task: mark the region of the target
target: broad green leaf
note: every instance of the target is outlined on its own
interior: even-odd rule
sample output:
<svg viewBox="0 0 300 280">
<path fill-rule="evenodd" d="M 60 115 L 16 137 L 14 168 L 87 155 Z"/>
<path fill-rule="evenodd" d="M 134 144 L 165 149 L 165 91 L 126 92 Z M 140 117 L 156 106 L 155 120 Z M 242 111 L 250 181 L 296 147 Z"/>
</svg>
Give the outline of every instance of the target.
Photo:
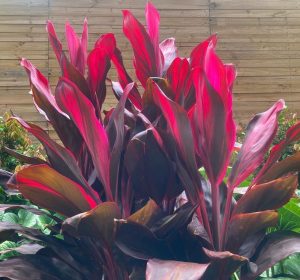
<svg viewBox="0 0 300 280">
<path fill-rule="evenodd" d="M 19 220 L 18 223 L 26 227 L 33 227 L 35 226 L 37 222 L 37 218 L 34 214 L 23 209 L 20 209 L 18 212 L 18 216 Z"/>
<path fill-rule="evenodd" d="M 17 215 L 13 213 L 5 213 L 2 220 L 3 222 L 18 223 L 19 219 Z"/>
<path fill-rule="evenodd" d="M 296 254 L 289 257 L 283 261 L 282 266 L 284 270 L 284 272 L 292 275 L 294 279 L 300 279 L 300 254 Z"/>
<path fill-rule="evenodd" d="M 9 241 L 5 241 L 1 243 L 0 244 L 0 260 L 3 260 L 8 258 L 11 257 L 18 255 L 18 253 L 14 251 L 9 252 L 5 253 L 1 253 L 6 250 L 18 247 L 18 244 L 15 242 Z"/>
<path fill-rule="evenodd" d="M 279 209 L 279 229 L 283 230 L 291 230 L 296 232 L 300 232 L 300 203 L 299 199 L 290 199 L 290 202 L 286 204 L 286 205 Z"/>
</svg>

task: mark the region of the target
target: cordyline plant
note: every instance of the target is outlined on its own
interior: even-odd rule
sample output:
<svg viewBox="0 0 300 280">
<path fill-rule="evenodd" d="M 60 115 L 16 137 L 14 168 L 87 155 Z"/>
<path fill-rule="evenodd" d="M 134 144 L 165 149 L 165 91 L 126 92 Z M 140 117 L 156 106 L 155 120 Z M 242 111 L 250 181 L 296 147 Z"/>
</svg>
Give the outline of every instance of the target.
<svg viewBox="0 0 300 280">
<path fill-rule="evenodd" d="M 215 34 L 195 47 L 188 58 L 179 58 L 173 37 L 159 43 L 159 13 L 149 2 L 146 7 L 146 28 L 127 10 L 123 11 L 123 32 L 133 47 L 135 72 L 140 85 L 135 84 L 125 69 L 114 35 L 109 33 L 99 37 L 89 55 L 87 51 L 88 40 L 87 21 L 84 22 L 82 36 L 78 37 L 70 25 L 66 23 L 66 35 L 69 57 L 65 54 L 51 22 L 46 23 L 49 39 L 61 68 L 61 76 L 53 94 L 46 78 L 25 58 L 20 62 L 27 72 L 35 106 L 53 127 L 61 140 L 60 144 L 51 139 L 43 129 L 16 116 L 13 117 L 43 144 L 48 160 L 26 158 L 28 165 L 11 177 L 8 186 L 17 190 L 33 203 L 43 208 L 60 213 L 62 218 L 53 217 L 57 222 L 50 235 L 14 224 L 0 223 L 0 237 L 3 241 L 18 232 L 18 238 L 27 238 L 29 242 L 18 251 L 23 254 L 0 263 L 0 276 L 12 279 L 24 279 L 24 274 L 34 279 L 228 279 L 238 269 L 240 278 L 246 280 L 254 279 L 268 268 L 287 256 L 300 250 L 300 235 L 292 232 L 266 233 L 266 229 L 278 223 L 277 209 L 289 201 L 298 185 L 295 172 L 299 167 L 300 153 L 278 162 L 282 150 L 291 143 L 300 139 L 300 124 L 296 124 L 288 130 L 285 140 L 271 148 L 271 144 L 277 130 L 277 115 L 285 107 L 282 99 L 266 111 L 255 116 L 248 125 L 246 137 L 229 174 L 225 177 L 235 146 L 236 129 L 232 111 L 232 90 L 236 72 L 233 65 L 223 63 L 215 52 L 217 40 Z M 102 111 L 108 83 L 119 102 L 116 107 L 108 111 Z M 257 175 L 238 201 L 233 198 L 234 190 L 255 171 Z M 45 212 L 28 206 L 2 205 L 1 210 L 23 207 L 37 214 Z M 118 82 L 107 79 L 112 63 L 116 69 Z M 257 169 L 270 149 L 269 158 L 257 174 Z M 202 166 L 205 171 L 205 177 L 198 171 Z"/>
</svg>

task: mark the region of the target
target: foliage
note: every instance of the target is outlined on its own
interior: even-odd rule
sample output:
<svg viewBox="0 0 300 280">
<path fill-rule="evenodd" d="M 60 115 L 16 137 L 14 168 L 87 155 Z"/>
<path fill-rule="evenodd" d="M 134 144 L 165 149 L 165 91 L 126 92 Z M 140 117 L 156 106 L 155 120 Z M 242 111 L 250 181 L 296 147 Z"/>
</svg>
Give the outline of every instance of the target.
<svg viewBox="0 0 300 280">
<path fill-rule="evenodd" d="M 42 156 L 41 146 L 37 144 L 33 144 L 27 133 L 20 125 L 17 121 L 13 120 L 9 120 L 11 116 L 9 113 L 6 113 L 2 116 L 0 116 L 0 167 L 8 171 L 14 171 L 17 166 L 21 164 L 20 160 L 13 156 L 9 154 L 7 148 L 14 150 L 20 153 L 30 157 L 37 156 Z"/>
<path fill-rule="evenodd" d="M 278 120 L 278 129 L 276 137 L 274 138 L 273 143 L 275 145 L 282 141 L 285 137 L 286 133 L 290 127 L 291 127 L 297 123 L 297 116 L 295 113 L 291 113 L 287 108 L 280 113 Z M 299 151 L 299 145 L 300 144 L 296 143 L 290 145 L 286 147 L 282 153 L 282 155 L 279 160 L 285 159 L 287 157 L 292 155 L 296 152 Z"/>
<path fill-rule="evenodd" d="M 286 280 L 299 279 L 300 277 L 300 254 L 295 254 L 288 257 L 284 260 L 280 262 L 270 269 L 263 273 L 259 279 L 264 280 L 279 279 Z"/>
<path fill-rule="evenodd" d="M 53 126 L 63 145 L 55 143 L 43 129 L 17 116 L 13 118 L 41 142 L 47 155 L 47 159 L 29 157 L 25 158 L 29 165 L 16 172 L 10 179 L 8 185 L 38 206 L 62 214 L 59 218 L 48 214 L 57 223 L 51 229 L 52 234 L 46 235 L 41 230 L 6 222 L 0 223 L 0 240 L 11 239 L 16 233 L 22 243 L 25 237 L 32 241 L 20 250 L 22 255 L 0 262 L 0 277 L 21 280 L 25 273 L 39 279 L 197 279 L 229 279 L 237 269 L 242 280 L 254 279 L 271 266 L 290 255 L 300 251 L 300 234 L 294 231 L 280 231 L 268 233 L 266 229 L 279 223 L 277 209 L 286 204 L 294 194 L 298 183 L 296 172 L 299 168 L 300 154 L 296 154 L 278 162 L 283 150 L 292 143 L 300 139 L 300 122 L 289 128 L 284 139 L 272 147 L 268 159 L 260 170 L 256 172 L 270 148 L 278 127 L 277 117 L 284 107 L 284 101 L 280 100 L 264 112 L 255 116 L 248 124 L 245 139 L 226 181 L 224 179 L 235 147 L 236 127 L 232 112 L 232 93 L 236 72 L 233 65 L 223 63 L 215 52 L 217 40 L 215 34 L 192 49 L 189 59 L 179 58 L 173 37 L 159 43 L 159 15 L 152 3 L 146 5 L 146 28 L 128 11 L 123 11 L 123 31 L 133 49 L 136 75 L 141 87 L 134 83 L 126 71 L 113 34 L 103 34 L 96 42 L 91 52 L 87 54 L 87 21 L 84 22 L 82 36 L 78 37 L 70 25 L 66 23 L 66 39 L 69 51 L 68 59 L 51 22 L 46 23 L 49 40 L 60 65 L 62 73 L 53 95 L 46 78 L 27 59 L 22 59 L 21 64 L 28 74 L 35 106 Z M 106 81 L 111 81 L 111 88 L 119 102 L 115 108 L 103 113 L 102 107 L 106 94 Z M 234 190 L 250 177 L 254 179 L 238 201 L 233 198 Z M 116 67 L 118 82 L 112 81 L 107 76 L 112 63 Z M 38 215 L 45 215 L 42 210 L 18 205 Z M 200 175 L 199 168 L 205 169 L 205 176 Z"/>
</svg>

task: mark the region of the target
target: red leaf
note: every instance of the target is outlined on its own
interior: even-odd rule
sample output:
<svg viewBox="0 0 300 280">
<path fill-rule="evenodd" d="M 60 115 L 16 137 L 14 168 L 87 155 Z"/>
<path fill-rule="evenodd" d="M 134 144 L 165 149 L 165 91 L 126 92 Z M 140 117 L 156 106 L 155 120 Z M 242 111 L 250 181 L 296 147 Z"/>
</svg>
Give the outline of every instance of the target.
<svg viewBox="0 0 300 280">
<path fill-rule="evenodd" d="M 95 44 L 95 48 L 100 48 L 106 52 L 110 58 L 114 65 L 117 71 L 120 84 L 123 90 L 125 89 L 125 88 L 128 84 L 133 82 L 129 75 L 128 74 L 124 66 L 122 56 L 120 51 L 117 47 L 115 38 L 113 33 L 108 33 L 101 36 L 100 37 Z M 129 97 L 129 99 L 137 109 L 141 109 L 142 108 L 141 103 L 141 97 L 136 87 L 136 85 L 130 92 L 128 99 Z"/>
<path fill-rule="evenodd" d="M 31 85 L 41 94 L 42 94 L 56 111 L 65 116 L 66 116 L 66 114 L 62 112 L 58 106 L 54 97 L 51 92 L 50 86 L 47 79 L 46 78 L 31 62 L 24 58 L 23 57 L 20 63 L 25 69 L 28 75 Z M 48 120 L 47 112 L 43 111 L 43 108 L 41 108 L 35 103 L 40 113 L 42 113 Z"/>
<path fill-rule="evenodd" d="M 200 179 L 196 162 L 192 131 L 187 114 L 183 107 L 174 102 L 167 97 L 158 86 L 158 85 L 151 80 L 148 81 L 152 83 L 152 93 L 155 104 L 159 107 L 168 125 L 169 130 L 177 145 L 179 157 L 175 154 L 175 159 L 177 167 L 177 172 L 187 192 L 188 197 L 192 204 L 194 205 L 199 203 L 201 212 L 198 217 L 203 220 L 205 228 L 211 237 L 205 204 Z"/>
<path fill-rule="evenodd" d="M 110 157 L 110 149 L 107 135 L 104 128 L 97 118 L 95 112 L 93 104 L 82 94 L 75 84 L 65 78 L 61 78 L 56 89 L 56 98 L 59 105 L 71 118 L 79 130 L 90 152 L 99 179 L 102 183 L 106 192 L 107 200 L 113 201 L 113 199 L 110 187 L 110 177 L 109 173 Z"/>
<path fill-rule="evenodd" d="M 233 188 L 237 186 L 244 180 L 260 165 L 263 160 L 264 156 L 268 149 L 276 133 L 278 125 L 277 122 L 277 116 L 279 112 L 283 109 L 285 104 L 283 100 L 279 100 L 268 110 L 255 116 L 248 125 L 247 130 L 246 137 L 241 149 L 239 153 L 236 161 L 233 166 L 228 182 L 229 187 Z"/>
<path fill-rule="evenodd" d="M 136 71 L 136 75 L 144 87 L 146 86 L 146 82 L 149 77 L 153 77 L 160 76 L 160 72 L 156 64 L 156 59 L 155 50 L 149 35 L 142 24 L 134 17 L 130 11 L 124 9 L 123 14 L 123 32 L 130 42 L 132 46 L 134 54 L 134 66 Z"/>
<path fill-rule="evenodd" d="M 87 21 L 85 18 L 81 39 L 79 38 L 71 25 L 67 22 L 65 26 L 66 36 L 70 56 L 70 60 L 72 64 L 76 67 L 81 74 L 84 75 L 87 56 L 87 38 L 88 34 L 87 27 Z"/>
<path fill-rule="evenodd" d="M 235 125 L 232 114 L 231 94 L 227 88 L 226 75 L 217 79 L 222 79 L 225 81 L 219 82 L 225 84 L 223 88 L 219 88 L 218 92 L 214 89 L 200 68 L 196 68 L 193 72 L 194 85 L 196 92 L 196 103 L 193 114 L 191 117 L 194 139 L 196 145 L 196 149 L 205 168 L 211 183 L 214 186 L 218 186 L 222 181 L 226 173 L 232 151 L 234 147 L 235 139 Z M 211 67 L 210 71 L 213 72 L 213 68 L 222 68 L 222 65 L 213 65 L 205 68 Z"/>
<path fill-rule="evenodd" d="M 196 46 L 193 50 L 190 56 L 190 63 L 192 68 L 200 66 L 202 67 L 204 62 L 204 58 L 206 57 L 206 52 L 209 45 L 211 45 L 212 48 L 215 48 L 217 42 L 217 38 L 216 34 L 214 34 L 207 39 Z"/>
<path fill-rule="evenodd" d="M 53 23 L 49 20 L 48 19 L 46 29 L 48 33 L 49 41 L 57 58 L 57 60 L 61 66 L 61 59 L 64 54 L 63 55 L 62 45 L 56 34 L 55 29 Z"/>
<path fill-rule="evenodd" d="M 94 48 L 90 53 L 88 57 L 88 79 L 90 87 L 91 92 L 95 102 L 96 102 L 95 106 L 97 109 L 97 115 L 100 115 L 101 109 L 106 96 L 106 86 L 105 82 L 106 80 L 107 74 L 110 68 L 110 62 L 109 58 L 107 54 L 104 49 L 98 48 Z"/>
<path fill-rule="evenodd" d="M 185 98 L 189 93 L 192 83 L 190 67 L 189 63 L 187 59 L 182 59 L 178 57 L 178 58 L 174 59 L 167 71 L 166 76 L 170 84 L 172 89 L 175 94 L 174 99 L 174 101 L 182 105 L 184 104 L 184 100 Z"/>
<path fill-rule="evenodd" d="M 152 81 L 152 92 L 154 101 L 161 110 L 163 115 L 167 122 L 172 134 L 174 137 L 178 146 L 181 156 L 187 164 L 187 167 L 190 169 L 196 168 L 195 154 L 193 145 L 191 145 L 193 142 L 192 133 L 188 118 L 186 113 L 184 109 L 166 96 L 156 83 Z"/>
<path fill-rule="evenodd" d="M 64 145 L 72 151 L 76 156 L 81 148 L 82 140 L 80 135 L 78 131 L 75 126 L 69 118 L 58 106 L 55 99 L 50 90 L 50 87 L 47 80 L 30 62 L 25 59 L 22 59 L 21 64 L 26 70 L 28 74 L 30 80 L 34 101 L 38 109 L 51 123 Z"/>
<path fill-rule="evenodd" d="M 154 6 L 151 2 L 147 2 L 145 12 L 146 17 L 147 29 L 150 39 L 151 39 L 155 54 L 155 61 L 157 69 L 157 73 L 159 77 L 160 76 L 162 75 L 162 68 L 164 64 L 164 57 L 161 51 L 159 44 L 159 34 L 160 16 L 158 12 Z"/>
<path fill-rule="evenodd" d="M 51 139 L 47 133 L 42 129 L 36 125 L 25 122 L 24 120 L 18 117 L 14 116 L 13 118 L 17 120 L 24 128 L 38 139 L 43 145 L 47 154 L 49 160 L 53 168 L 59 172 L 63 175 L 69 178 L 78 183 L 85 188 L 85 191 L 91 195 L 95 200 L 99 202 L 99 198 L 97 194 L 88 184 L 82 174 L 80 169 L 77 164 L 74 155 L 70 151 L 56 143 L 55 141 Z"/>
<path fill-rule="evenodd" d="M 85 79 L 83 74 L 78 70 L 77 70 L 76 66 L 70 63 L 62 49 L 62 45 L 57 36 L 53 25 L 51 21 L 47 21 L 47 29 L 48 33 L 49 41 L 55 53 L 62 72 L 62 76 L 67 78 L 76 84 L 81 91 L 94 103 L 94 95 L 90 91 L 87 83 Z M 79 51 L 80 53 L 84 52 L 81 57 L 80 61 L 84 60 L 84 66 L 86 62 L 86 58 L 87 52 L 86 54 L 87 40 L 87 26 L 85 21 L 84 28 L 82 36 L 82 42 L 81 47 L 82 47 Z M 76 34 L 73 36 L 77 36 Z"/>
</svg>

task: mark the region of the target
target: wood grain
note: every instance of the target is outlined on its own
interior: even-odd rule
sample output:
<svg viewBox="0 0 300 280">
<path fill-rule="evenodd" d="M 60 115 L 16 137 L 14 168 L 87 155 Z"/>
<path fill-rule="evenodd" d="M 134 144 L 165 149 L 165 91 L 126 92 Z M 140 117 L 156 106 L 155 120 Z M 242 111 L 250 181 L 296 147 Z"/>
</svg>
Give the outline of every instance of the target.
<svg viewBox="0 0 300 280">
<path fill-rule="evenodd" d="M 211 34 L 217 33 L 219 39 L 217 51 L 224 61 L 234 63 L 238 71 L 238 77 L 234 89 L 234 112 L 238 122 L 246 123 L 254 114 L 265 110 L 280 98 L 284 98 L 291 110 L 300 113 L 300 1 L 294 0 L 253 0 L 249 1 L 231 0 L 152 0 L 161 13 L 161 39 L 175 36 L 180 56 L 188 57 L 193 47 Z M 132 51 L 130 45 L 122 32 L 122 9 L 129 9 L 144 23 L 144 7 L 147 0 L 0 0 L 0 113 L 11 109 L 22 116 L 27 120 L 40 124 L 50 130 L 50 135 L 56 138 L 56 135 L 35 110 L 31 97 L 28 93 L 29 87 L 27 75 L 19 65 L 19 58 L 25 57 L 31 60 L 49 79 L 53 90 L 60 75 L 60 71 L 55 57 L 49 45 L 45 27 L 46 20 L 51 19 L 54 23 L 59 36 L 66 50 L 64 35 L 64 24 L 67 19 L 74 27 L 77 32 L 81 32 L 82 24 L 85 16 L 89 20 L 89 48 L 91 49 L 95 40 L 102 34 L 109 32 L 115 33 L 119 47 L 122 51 L 125 65 L 135 81 L 136 80 L 132 60 Z M 115 99 L 108 86 L 107 101 L 104 108 L 108 109 L 115 105 Z M 109 75 L 115 80 L 117 74 L 112 70 Z"/>
</svg>

